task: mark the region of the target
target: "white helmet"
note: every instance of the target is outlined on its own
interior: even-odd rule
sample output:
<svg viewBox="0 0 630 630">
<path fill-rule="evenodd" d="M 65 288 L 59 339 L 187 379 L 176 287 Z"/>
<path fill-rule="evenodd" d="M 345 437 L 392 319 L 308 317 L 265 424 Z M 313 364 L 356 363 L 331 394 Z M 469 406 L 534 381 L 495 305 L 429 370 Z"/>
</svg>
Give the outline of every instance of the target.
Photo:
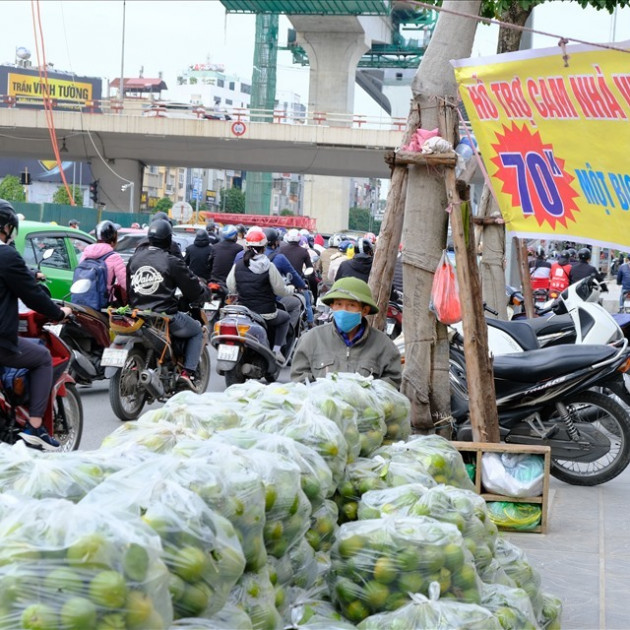
<svg viewBox="0 0 630 630">
<path fill-rule="evenodd" d="M 301 237 L 301 236 L 300 232 L 296 229 L 295 228 L 288 230 L 288 231 L 285 236 L 286 243 L 287 242 L 299 242 Z"/>
</svg>

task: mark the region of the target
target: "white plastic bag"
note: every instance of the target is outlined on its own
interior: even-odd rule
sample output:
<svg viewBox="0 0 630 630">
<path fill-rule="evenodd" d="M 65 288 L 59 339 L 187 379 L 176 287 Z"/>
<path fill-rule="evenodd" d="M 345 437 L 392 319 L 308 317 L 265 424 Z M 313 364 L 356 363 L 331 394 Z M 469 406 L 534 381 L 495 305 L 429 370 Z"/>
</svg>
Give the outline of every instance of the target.
<svg viewBox="0 0 630 630">
<path fill-rule="evenodd" d="M 482 484 L 487 491 L 512 497 L 532 497 L 541 495 L 543 487 L 544 467 L 542 456 L 525 454 L 501 453 L 484 453 L 482 457 Z"/>
</svg>

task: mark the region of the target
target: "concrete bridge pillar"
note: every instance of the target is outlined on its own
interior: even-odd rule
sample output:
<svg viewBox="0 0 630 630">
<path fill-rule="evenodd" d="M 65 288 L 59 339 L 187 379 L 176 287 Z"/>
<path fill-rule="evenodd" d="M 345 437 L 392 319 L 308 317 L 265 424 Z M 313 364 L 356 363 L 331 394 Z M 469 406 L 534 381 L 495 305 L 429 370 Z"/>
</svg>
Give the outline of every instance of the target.
<svg viewBox="0 0 630 630">
<path fill-rule="evenodd" d="M 358 63 L 364 53 L 370 49 L 371 39 L 357 21 L 353 29 L 348 29 L 348 21 L 340 18 L 297 18 L 291 15 L 291 20 L 296 28 L 299 43 L 307 52 L 310 65 L 310 75 L 308 105 L 308 124 L 318 124 L 318 112 L 334 114 L 349 114 L 347 120 L 331 122 L 335 126 L 351 126 L 354 103 L 355 77 Z M 304 186 L 304 214 L 317 218 L 318 230 L 322 232 L 334 232 L 348 227 L 350 180 L 342 177 L 315 176 L 306 178 Z M 335 23 L 343 24 L 344 31 L 335 32 Z M 332 124 L 323 119 L 320 124 Z"/>
<path fill-rule="evenodd" d="M 98 179 L 98 199 L 99 203 L 105 204 L 105 209 L 112 210 L 134 212 L 139 212 L 144 164 L 138 160 L 122 159 L 118 158 L 108 160 L 106 165 L 101 159 L 92 159 L 90 166 L 94 181 Z"/>
</svg>

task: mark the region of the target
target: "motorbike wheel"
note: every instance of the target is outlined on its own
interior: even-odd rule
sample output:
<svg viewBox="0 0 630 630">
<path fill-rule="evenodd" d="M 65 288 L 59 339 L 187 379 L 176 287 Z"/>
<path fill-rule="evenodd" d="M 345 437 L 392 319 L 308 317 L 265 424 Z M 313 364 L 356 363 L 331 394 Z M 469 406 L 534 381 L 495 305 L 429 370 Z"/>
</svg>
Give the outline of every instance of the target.
<svg viewBox="0 0 630 630">
<path fill-rule="evenodd" d="M 140 414 L 146 401 L 146 391 L 139 386 L 139 374 L 145 367 L 144 355 L 136 349 L 129 351 L 124 366 L 111 377 L 109 385 L 109 394 L 111 407 L 117 417 L 123 421 L 135 420 Z"/>
<path fill-rule="evenodd" d="M 205 392 L 209 384 L 211 368 L 211 363 L 209 354 L 207 348 L 204 348 L 199 361 L 197 372 L 197 386 L 195 389 L 195 393 L 201 394 Z"/>
<path fill-rule="evenodd" d="M 59 451 L 68 452 L 78 449 L 82 435 L 83 425 L 83 410 L 81 400 L 75 384 L 69 383 L 65 385 L 66 394 L 65 397 L 60 397 L 55 401 L 53 411 L 53 437 L 60 442 L 60 447 Z M 63 404 L 63 411 L 65 415 L 65 427 L 59 406 Z"/>
<path fill-rule="evenodd" d="M 552 448 L 551 457 L 551 474 L 558 479 L 572 485 L 591 486 L 597 485 L 613 479 L 625 470 L 630 461 L 630 418 L 621 405 L 607 396 L 596 392 L 588 391 L 573 396 L 566 401 L 567 407 L 571 406 L 578 418 L 575 425 L 579 432 L 581 426 L 588 424 L 592 428 L 597 428 L 601 436 L 609 441 L 610 448 L 606 455 L 590 462 L 562 459 L 555 457 Z"/>
</svg>

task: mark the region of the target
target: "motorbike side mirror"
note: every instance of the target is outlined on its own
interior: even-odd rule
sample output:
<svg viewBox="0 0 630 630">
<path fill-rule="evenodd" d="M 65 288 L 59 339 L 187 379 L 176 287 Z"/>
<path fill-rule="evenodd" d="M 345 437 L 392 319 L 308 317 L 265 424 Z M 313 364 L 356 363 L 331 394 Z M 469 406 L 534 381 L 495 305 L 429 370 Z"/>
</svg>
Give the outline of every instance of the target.
<svg viewBox="0 0 630 630">
<path fill-rule="evenodd" d="M 92 284 L 90 280 L 86 278 L 82 278 L 73 283 L 70 289 L 71 294 L 83 294 L 89 291 Z"/>
<path fill-rule="evenodd" d="M 43 262 L 47 260 L 54 254 L 55 250 L 54 248 L 47 248 L 42 254 L 42 256 L 37 265 L 37 269 L 39 272 L 42 262 Z"/>
</svg>

